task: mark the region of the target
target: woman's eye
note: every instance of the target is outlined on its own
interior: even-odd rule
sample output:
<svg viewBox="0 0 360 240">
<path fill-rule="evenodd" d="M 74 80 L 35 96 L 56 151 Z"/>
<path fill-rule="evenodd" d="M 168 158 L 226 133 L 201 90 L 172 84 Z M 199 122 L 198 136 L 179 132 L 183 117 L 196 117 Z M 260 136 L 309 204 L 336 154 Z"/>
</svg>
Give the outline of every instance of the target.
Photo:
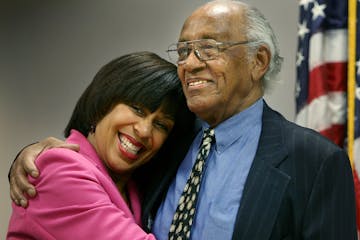
<svg viewBox="0 0 360 240">
<path fill-rule="evenodd" d="M 130 105 L 130 107 L 133 111 L 134 112 L 138 115 L 141 116 L 145 116 L 145 114 L 144 110 L 140 107 L 135 105 Z"/>
<path fill-rule="evenodd" d="M 170 132 L 172 127 L 168 124 L 164 122 L 160 121 L 155 121 L 157 122 L 154 122 L 155 127 L 158 129 L 163 131 L 167 133 Z"/>
<path fill-rule="evenodd" d="M 172 129 L 174 124 L 173 121 L 169 121 L 165 120 L 167 121 L 156 121 L 154 122 L 154 126 L 158 129 L 166 133 L 169 133 Z"/>
</svg>

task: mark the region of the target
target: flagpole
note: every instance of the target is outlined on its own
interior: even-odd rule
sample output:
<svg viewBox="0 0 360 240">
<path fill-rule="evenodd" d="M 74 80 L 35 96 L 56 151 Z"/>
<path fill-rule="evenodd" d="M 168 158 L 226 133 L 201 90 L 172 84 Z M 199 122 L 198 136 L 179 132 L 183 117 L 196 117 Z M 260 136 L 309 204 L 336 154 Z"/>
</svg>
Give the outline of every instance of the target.
<svg viewBox="0 0 360 240">
<path fill-rule="evenodd" d="M 349 0 L 348 3 L 348 77 L 347 106 L 348 104 L 347 113 L 347 139 L 348 137 L 347 145 L 348 153 L 350 161 L 352 168 L 354 165 L 354 159 L 353 152 L 354 140 L 355 106 L 355 97 L 356 67 L 356 30 L 357 8 L 357 0 Z"/>
</svg>

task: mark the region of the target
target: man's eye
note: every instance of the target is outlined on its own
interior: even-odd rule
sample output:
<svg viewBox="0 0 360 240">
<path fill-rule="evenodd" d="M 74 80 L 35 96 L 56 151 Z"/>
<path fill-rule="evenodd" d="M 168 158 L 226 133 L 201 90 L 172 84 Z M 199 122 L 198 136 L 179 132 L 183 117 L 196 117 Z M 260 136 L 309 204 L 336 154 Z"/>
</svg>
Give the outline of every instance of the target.
<svg viewBox="0 0 360 240">
<path fill-rule="evenodd" d="M 206 50 L 211 50 L 215 48 L 217 48 L 213 45 L 209 44 L 204 44 L 200 46 L 201 49 Z"/>
<path fill-rule="evenodd" d="M 180 47 L 179 46 L 178 51 L 179 56 L 186 56 L 188 52 L 188 48 L 186 47 Z"/>
<path fill-rule="evenodd" d="M 203 44 L 205 45 L 201 45 L 201 52 L 207 55 L 211 55 L 215 54 L 217 50 L 216 46 L 209 44 Z"/>
</svg>

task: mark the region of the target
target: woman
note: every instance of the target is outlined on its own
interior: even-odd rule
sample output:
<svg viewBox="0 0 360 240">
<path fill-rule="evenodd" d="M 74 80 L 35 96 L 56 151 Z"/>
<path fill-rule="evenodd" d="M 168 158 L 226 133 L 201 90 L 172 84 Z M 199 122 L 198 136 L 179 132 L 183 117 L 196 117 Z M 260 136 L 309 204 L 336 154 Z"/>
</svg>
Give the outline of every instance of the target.
<svg viewBox="0 0 360 240">
<path fill-rule="evenodd" d="M 80 145 L 80 152 L 62 148 L 46 150 L 38 156 L 36 163 L 41 173 L 38 178 L 30 178 L 30 182 L 36 186 L 39 195 L 29 201 L 29 206 L 25 209 L 14 204 L 7 235 L 7 239 L 155 239 L 153 235 L 145 233 L 140 226 L 140 198 L 136 182 L 144 181 L 151 176 L 151 172 L 145 164 L 151 159 L 156 162 L 161 154 L 159 150 L 166 140 L 168 144 L 193 123 L 193 115 L 187 110 L 175 66 L 152 53 L 140 52 L 123 56 L 114 60 L 102 67 L 78 101 L 65 131 L 66 142 Z M 141 165 L 142 172 L 134 173 Z"/>
</svg>

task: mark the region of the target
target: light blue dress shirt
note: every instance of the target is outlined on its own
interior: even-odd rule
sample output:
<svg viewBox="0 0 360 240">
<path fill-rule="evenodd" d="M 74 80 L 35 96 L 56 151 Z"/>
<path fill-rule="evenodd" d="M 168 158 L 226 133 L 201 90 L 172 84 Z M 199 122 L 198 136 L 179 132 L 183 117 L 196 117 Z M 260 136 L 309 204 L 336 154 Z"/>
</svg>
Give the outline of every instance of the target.
<svg viewBox="0 0 360 240">
<path fill-rule="evenodd" d="M 197 203 L 195 219 L 192 226 L 191 235 L 191 239 L 198 240 L 202 239 L 211 240 L 224 240 L 231 239 L 235 221 L 246 179 L 257 149 L 262 125 L 263 100 L 261 99 L 247 109 L 237 114 L 218 125 L 215 129 L 215 136 L 216 142 L 213 146 L 206 162 Z M 202 121 L 202 131 L 199 132 L 192 144 L 184 160 L 179 167 L 176 177 L 171 184 L 167 193 L 166 199 L 161 205 L 157 213 L 152 231 L 155 235 L 157 239 L 164 240 L 168 239 L 168 234 L 174 213 L 196 157 L 203 133 L 204 129 L 209 128 L 206 123 Z"/>
</svg>

